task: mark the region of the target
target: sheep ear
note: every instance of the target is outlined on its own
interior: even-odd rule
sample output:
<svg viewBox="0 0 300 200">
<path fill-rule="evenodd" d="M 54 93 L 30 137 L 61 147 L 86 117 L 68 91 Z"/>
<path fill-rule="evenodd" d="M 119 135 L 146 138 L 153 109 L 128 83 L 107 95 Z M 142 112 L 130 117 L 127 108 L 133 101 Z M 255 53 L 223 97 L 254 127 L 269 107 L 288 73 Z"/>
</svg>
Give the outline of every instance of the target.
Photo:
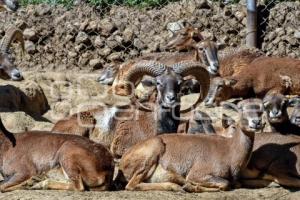
<svg viewBox="0 0 300 200">
<path fill-rule="evenodd" d="M 222 114 L 222 127 L 226 129 L 227 128 L 231 125 L 235 123 L 235 120 L 229 116 L 225 114 Z"/>
<path fill-rule="evenodd" d="M 234 86 L 237 82 L 237 80 L 233 79 L 224 79 L 225 85 L 228 86 Z"/>
<path fill-rule="evenodd" d="M 266 108 L 270 105 L 270 102 L 268 101 L 264 101 L 263 103 L 263 107 Z"/>
</svg>

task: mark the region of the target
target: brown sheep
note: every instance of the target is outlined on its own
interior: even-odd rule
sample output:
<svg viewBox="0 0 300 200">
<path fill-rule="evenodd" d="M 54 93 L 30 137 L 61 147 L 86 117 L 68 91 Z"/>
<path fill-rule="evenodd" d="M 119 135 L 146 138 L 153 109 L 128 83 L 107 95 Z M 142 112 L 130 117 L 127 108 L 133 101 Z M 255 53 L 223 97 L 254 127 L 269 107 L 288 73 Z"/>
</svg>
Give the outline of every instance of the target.
<svg viewBox="0 0 300 200">
<path fill-rule="evenodd" d="M 0 168 L 5 180 L 0 185 L 1 192 L 4 192 L 27 188 L 25 183 L 35 176 L 46 174 L 46 177 L 52 173 L 56 173 L 59 178 L 64 174 L 64 181 L 48 180 L 43 181 L 34 186 L 34 188 L 68 190 L 73 190 L 82 191 L 85 189 L 90 189 L 105 190 L 109 188 L 112 182 L 114 166 L 113 158 L 109 151 L 104 146 L 95 143 L 85 138 L 72 135 L 54 134 L 50 132 L 40 131 L 28 132 L 20 133 L 15 135 L 6 130 L 0 118 L 0 127 L 1 153 L 0 151 L 1 164 Z"/>
<path fill-rule="evenodd" d="M 300 60 L 296 59 L 288 58 L 263 57 L 255 60 L 248 65 L 243 68 L 239 73 L 231 76 L 219 78 L 221 77 L 216 78 L 217 81 L 212 80 L 212 83 L 210 89 L 209 94 L 206 101 L 211 103 L 216 101 L 214 100 L 219 97 L 219 101 L 224 101 L 230 98 L 235 97 L 247 97 L 256 96 L 262 98 L 270 91 L 283 94 L 300 95 L 300 84 L 299 80 L 300 68 Z"/>
<path fill-rule="evenodd" d="M 230 76 L 234 74 L 238 74 L 244 67 L 249 65 L 251 62 L 260 57 L 265 55 L 262 52 L 256 49 L 251 49 L 243 47 L 234 48 L 230 47 L 223 50 L 219 50 L 218 52 L 218 56 L 220 65 L 219 70 L 219 76 L 224 77 Z"/>
<path fill-rule="evenodd" d="M 250 157 L 254 140 L 254 132 L 256 129 L 256 122 L 254 123 L 257 119 L 245 121 L 245 114 L 253 108 L 253 104 L 245 108 L 243 102 L 240 103 L 240 123 L 237 125 L 230 125 L 233 131 L 231 139 L 220 136 L 206 135 L 165 135 L 157 136 L 132 146 L 123 156 L 120 162 L 120 171 L 128 182 L 126 190 L 164 190 L 198 192 L 224 190 L 228 189 L 238 181 L 239 174 L 246 166 Z M 257 106 L 262 110 L 262 102 Z"/>
</svg>

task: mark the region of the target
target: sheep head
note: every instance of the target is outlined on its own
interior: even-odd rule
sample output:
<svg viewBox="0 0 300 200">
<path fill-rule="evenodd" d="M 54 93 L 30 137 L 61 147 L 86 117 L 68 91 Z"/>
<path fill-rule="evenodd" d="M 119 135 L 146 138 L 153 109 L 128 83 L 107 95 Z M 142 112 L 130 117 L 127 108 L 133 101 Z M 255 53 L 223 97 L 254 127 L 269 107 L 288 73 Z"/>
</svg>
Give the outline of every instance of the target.
<svg viewBox="0 0 300 200">
<path fill-rule="evenodd" d="M 185 50 L 190 48 L 193 47 L 194 44 L 203 40 L 204 40 L 203 35 L 202 37 L 201 31 L 197 28 L 190 26 L 183 28 L 176 32 L 166 46 L 167 49 L 175 49 L 180 51 L 181 50 Z"/>
<path fill-rule="evenodd" d="M 212 79 L 212 82 L 210 86 L 208 94 L 205 100 L 204 100 L 206 108 L 207 107 L 211 107 L 216 106 L 221 102 L 228 99 L 230 96 L 232 92 L 232 86 L 236 84 L 237 81 L 233 79 L 227 79 L 220 77 L 216 77 Z"/>
<path fill-rule="evenodd" d="M 239 113 L 239 126 L 243 131 L 247 132 L 251 132 L 260 131 L 262 130 L 264 126 L 262 118 L 263 114 L 263 104 L 262 100 L 256 98 L 252 98 L 250 99 L 242 100 L 236 105 L 232 103 L 224 102 L 223 101 L 222 106 L 230 107 L 231 108 Z M 233 124 L 234 119 L 230 119 L 229 125 L 228 122 L 222 121 L 222 123 L 224 126 L 224 128 L 228 127 L 232 124 Z"/>
<path fill-rule="evenodd" d="M 264 97 L 263 101 L 264 109 L 267 114 L 268 121 L 271 123 L 281 123 L 287 120 L 288 116 L 287 113 L 288 99 L 283 95 L 279 93 L 271 92 L 270 92 Z"/>
<path fill-rule="evenodd" d="M 180 91 L 183 81 L 184 77 L 189 76 L 194 76 L 196 80 L 200 83 L 200 93 L 199 97 L 192 107 L 196 106 L 200 102 L 204 99 L 208 92 L 210 80 L 208 71 L 198 62 L 183 62 L 175 64 L 170 67 L 168 67 L 163 64 L 152 61 L 141 61 L 135 65 L 125 78 L 125 84 L 124 86 L 127 93 L 132 94 L 135 87 L 142 76 L 147 75 L 154 77 L 155 79 L 157 94 L 157 102 L 161 106 L 166 107 L 170 107 L 177 106 L 180 102 Z M 180 111 L 185 112 L 190 111 L 190 108 Z"/>
<path fill-rule="evenodd" d="M 219 45 L 216 43 L 208 39 L 204 40 L 204 38 L 201 33 L 201 31 L 197 28 L 190 26 L 187 27 L 182 29 L 177 32 L 166 46 L 166 49 L 174 49 L 178 51 L 186 50 L 191 49 L 196 49 L 200 58 L 205 64 L 209 66 L 208 70 L 211 75 L 215 75 L 218 74 L 219 66 L 218 51 Z"/>
<path fill-rule="evenodd" d="M 10 28 L 2 40 L 0 47 L 0 78 L 5 79 L 11 79 L 15 81 L 18 81 L 23 79 L 21 72 L 17 69 L 12 60 L 11 55 L 9 52 L 9 48 L 12 42 L 16 40 L 20 42 L 21 44 L 22 51 L 24 52 L 24 41 L 22 32 L 18 29 L 14 28 Z"/>
</svg>

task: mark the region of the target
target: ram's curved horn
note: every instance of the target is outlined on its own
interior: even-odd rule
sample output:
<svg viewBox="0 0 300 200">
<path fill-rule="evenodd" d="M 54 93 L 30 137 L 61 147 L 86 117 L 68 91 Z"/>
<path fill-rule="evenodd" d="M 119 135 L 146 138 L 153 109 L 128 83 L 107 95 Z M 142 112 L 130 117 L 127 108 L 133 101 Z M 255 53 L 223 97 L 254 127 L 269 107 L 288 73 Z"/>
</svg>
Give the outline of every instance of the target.
<svg viewBox="0 0 300 200">
<path fill-rule="evenodd" d="M 23 34 L 22 31 L 15 27 L 10 27 L 6 32 L 6 33 L 2 40 L 0 47 L 0 51 L 4 53 L 8 53 L 9 48 L 12 42 L 15 41 L 15 40 L 20 42 L 21 44 L 22 52 L 23 54 L 25 50 Z"/>
<path fill-rule="evenodd" d="M 172 67 L 172 68 L 175 72 L 179 74 L 183 77 L 191 75 L 195 77 L 195 78 L 200 84 L 200 94 L 196 102 L 190 107 L 186 109 L 181 110 L 181 112 L 187 112 L 196 107 L 199 103 L 203 101 L 206 96 L 207 96 L 210 84 L 210 78 L 209 73 L 204 65 L 198 62 L 197 62 L 185 61 L 187 62 L 182 62 L 174 64 Z"/>
</svg>

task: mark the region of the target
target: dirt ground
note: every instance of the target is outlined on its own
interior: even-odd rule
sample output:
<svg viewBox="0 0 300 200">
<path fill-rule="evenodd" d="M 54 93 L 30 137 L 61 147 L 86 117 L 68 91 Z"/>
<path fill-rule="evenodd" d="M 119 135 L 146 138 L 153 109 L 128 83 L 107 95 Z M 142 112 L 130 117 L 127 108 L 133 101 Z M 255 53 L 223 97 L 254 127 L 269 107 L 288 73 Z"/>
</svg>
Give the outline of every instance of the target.
<svg viewBox="0 0 300 200">
<path fill-rule="evenodd" d="M 146 199 L 153 200 L 151 199 L 174 200 L 201 199 L 209 200 L 216 199 L 220 200 L 223 199 L 240 199 L 244 200 L 261 199 L 281 200 L 286 199 L 300 199 L 300 192 L 291 191 L 278 187 L 273 188 L 255 189 L 256 190 L 248 189 L 239 189 L 231 191 L 226 192 L 204 193 L 195 194 L 187 193 L 163 192 L 158 191 L 152 192 L 129 192 L 125 191 L 113 192 L 76 192 L 54 191 L 18 191 L 0 194 L 0 199 L 15 200 L 33 200 L 37 199 L 54 200 L 58 199 L 71 200 L 90 200 L 94 199 L 109 200 L 126 199 L 135 200 L 142 199 Z"/>
</svg>

